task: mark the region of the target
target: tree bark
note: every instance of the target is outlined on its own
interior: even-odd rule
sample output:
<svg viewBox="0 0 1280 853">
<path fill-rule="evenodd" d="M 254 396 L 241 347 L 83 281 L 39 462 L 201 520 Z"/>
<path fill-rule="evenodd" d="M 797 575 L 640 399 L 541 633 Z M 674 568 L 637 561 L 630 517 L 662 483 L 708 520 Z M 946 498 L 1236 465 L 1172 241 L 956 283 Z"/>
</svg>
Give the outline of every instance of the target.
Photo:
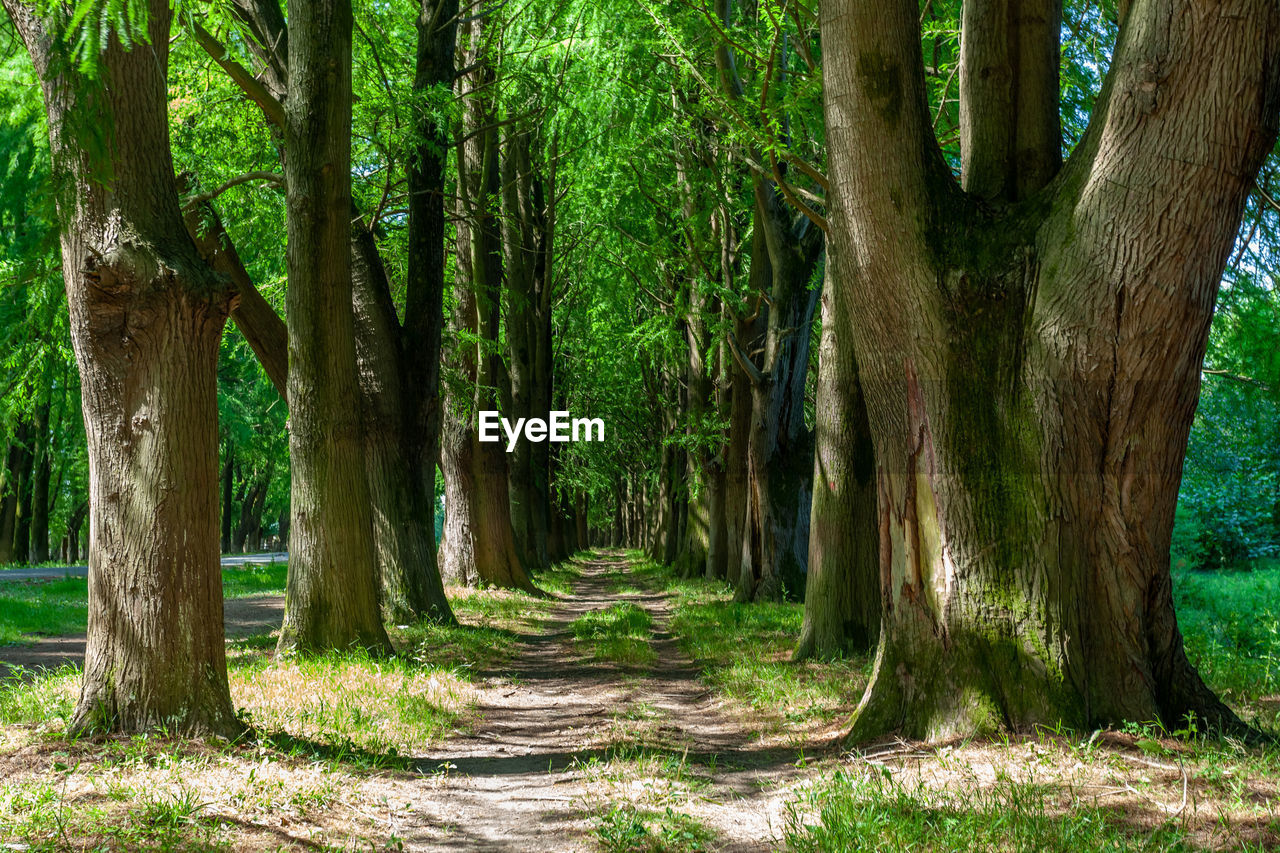
<svg viewBox="0 0 1280 853">
<path fill-rule="evenodd" d="M 829 659 L 873 648 L 878 637 L 881 601 L 874 456 L 870 429 L 852 345 L 845 340 L 854 306 L 848 303 L 848 292 L 832 283 L 849 277 L 835 274 L 836 257 L 829 258 L 824 289 L 816 405 L 814 483 L 803 623 L 794 659 L 820 658 Z"/>
<path fill-rule="evenodd" d="M 360 646 L 378 652 L 391 650 L 378 607 L 378 567 L 361 432 L 354 332 L 350 241 L 351 15 L 350 0 L 292 1 L 288 3 L 289 35 L 288 60 L 289 96 L 285 105 L 285 161 L 289 286 L 286 300 L 289 343 L 289 378 L 291 485 L 291 555 L 286 592 L 285 618 L 278 647 L 281 653 L 311 652 Z"/>
<path fill-rule="evenodd" d="M 32 474 L 30 544 L 30 561 L 37 564 L 49 562 L 49 529 L 51 461 L 50 402 L 47 396 L 37 407 L 35 426 L 36 436 Z"/>
<path fill-rule="evenodd" d="M 351 236 L 352 274 L 362 414 L 383 613 L 390 622 L 411 622 L 423 617 L 449 625 L 454 621 L 436 566 L 434 469 L 440 449 L 440 361 L 445 263 L 444 176 L 448 130 L 432 110 L 417 106 L 414 113 L 414 133 L 420 144 L 408 163 L 408 263 L 403 327 L 397 319 L 385 268 L 367 224 L 353 206 Z M 238 79 L 247 94 L 258 99 L 268 121 L 282 121 L 289 80 L 286 58 L 289 35 L 277 0 L 233 0 L 233 11 L 255 37 L 245 42 L 258 58 L 260 87 Z M 417 21 L 414 90 L 425 98 L 435 88 L 452 86 L 458 0 L 421 0 Z M 258 352 L 251 329 L 242 320 L 243 306 L 235 318 Z M 220 46 L 206 39 L 201 45 L 216 52 Z"/>
<path fill-rule="evenodd" d="M 1268 0 L 1232 0 L 1202 11 L 1181 0 L 1150 0 L 1131 7 L 1088 131 L 1056 178 L 1045 184 L 1034 157 L 1006 164 L 1024 202 L 992 204 L 956 186 L 934 140 L 925 99 L 916 3 L 903 1 L 875 9 L 851 0 L 834 0 L 823 7 L 824 76 L 833 193 L 832 250 L 842 256 L 839 286 L 859 309 L 848 319 L 875 447 L 883 607 L 874 674 L 854 722 L 855 739 L 896 729 L 915 737 L 939 738 L 993 728 L 1061 722 L 1080 728 L 1129 720 L 1179 721 L 1189 712 L 1211 727 L 1238 728 L 1240 720 L 1208 690 L 1186 658 L 1172 605 L 1169 546 L 1181 470 L 1217 288 L 1255 172 L 1274 143 L 1280 103 L 1280 9 Z M 982 133 L 973 133 L 966 159 L 980 163 Z M 1048 74 L 1024 64 L 1018 86 Z M 964 22 L 973 32 L 989 24 L 970 10 Z M 1022 116 L 1011 109 L 1002 139 Z M 1041 37 L 1057 41 L 1055 23 Z"/>
<path fill-rule="evenodd" d="M 88 444 L 90 535 L 87 645 L 80 697 L 68 729 L 74 733 L 105 729 L 134 732 L 163 728 L 170 733 L 236 735 L 246 728 L 234 715 L 227 686 L 218 546 L 216 366 L 219 342 L 232 302 L 232 290 L 203 263 L 182 224 L 168 143 L 166 78 L 170 16 L 168 3 L 149 2 L 147 39 L 127 52 L 113 35 L 100 57 L 97 79 L 81 76 L 55 49 L 42 20 L 18 0 L 5 0 L 5 6 L 32 57 L 44 93 L 54 171 L 68 192 L 59 198 L 63 270 L 67 289 L 72 341 L 81 375 L 82 407 Z M 92 157 L 78 138 L 83 132 L 100 132 L 101 154 Z"/>
<path fill-rule="evenodd" d="M 464 141 L 458 150 L 459 190 L 458 254 L 469 257 L 457 265 L 457 320 L 466 323 L 471 341 L 459 342 L 459 346 L 477 351 L 464 359 L 468 368 L 460 378 L 471 396 L 465 423 L 470 449 L 471 477 L 456 480 L 456 488 L 469 487 L 470 539 L 451 543 L 450 548 L 470 548 L 475 570 L 482 583 L 536 592 L 516 546 L 512 523 L 505 445 L 501 442 L 479 442 L 476 420 L 478 411 L 499 409 L 499 398 L 510 387 L 501 358 L 500 329 L 502 278 L 502 244 L 495 203 L 502 193 L 494 99 L 493 34 L 482 19 L 473 19 L 464 24 L 458 38 L 464 67 L 473 69 L 459 79 L 460 96 L 464 102 Z M 459 419 L 463 406 L 453 406 L 448 414 Z"/>
<path fill-rule="evenodd" d="M 742 551 L 735 601 L 772 600 L 799 596 L 804 588 L 807 559 L 813 465 L 813 436 L 804 422 L 803 404 L 810 349 L 810 334 L 820 288 L 809 288 L 823 245 L 821 233 L 804 218 L 796 219 L 787 211 L 779 194 L 757 176 L 754 180 L 756 199 L 756 228 L 763 233 L 752 252 L 763 246 L 768 258 L 768 285 L 769 299 L 760 368 L 756 368 L 748 353 L 738 352 L 739 367 L 750 376 L 751 418 L 746 447 L 747 487 Z"/>
<path fill-rule="evenodd" d="M 502 148 L 502 230 L 507 269 L 506 308 L 506 331 L 510 370 L 510 418 L 548 417 L 539 403 L 546 397 L 537 383 L 549 381 L 549 373 L 538 370 L 540 289 L 545 281 L 547 243 L 544 210 L 545 199 L 542 177 L 536 174 L 532 149 L 537 137 L 530 129 L 508 134 Z M 508 458 L 513 528 L 520 555 L 531 571 L 551 565 L 547 553 L 547 502 L 545 469 L 539 470 L 546 455 L 535 453 L 540 444 L 520 440 Z"/>
<path fill-rule="evenodd" d="M 234 447 L 232 441 L 228 438 L 225 444 L 225 458 L 220 477 L 222 491 L 221 536 L 220 544 L 222 554 L 230 553 L 232 544 L 232 526 L 234 471 Z"/>
</svg>

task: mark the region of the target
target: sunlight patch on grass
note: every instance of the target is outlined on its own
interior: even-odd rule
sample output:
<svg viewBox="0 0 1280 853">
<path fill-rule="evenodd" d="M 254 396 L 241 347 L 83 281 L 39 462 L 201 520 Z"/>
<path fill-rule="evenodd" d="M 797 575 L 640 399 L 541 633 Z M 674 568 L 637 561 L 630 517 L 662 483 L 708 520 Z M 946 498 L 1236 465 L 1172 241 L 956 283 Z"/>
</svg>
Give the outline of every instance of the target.
<svg viewBox="0 0 1280 853">
<path fill-rule="evenodd" d="M 348 743 L 373 753 L 404 753 L 424 748 L 440 740 L 462 724 L 462 716 L 474 699 L 473 688 L 453 670 L 425 668 L 402 658 L 377 659 L 358 653 L 335 653 L 307 658 L 294 658 L 265 665 L 236 667 L 230 674 L 232 699 L 256 727 L 337 745 Z"/>
<path fill-rule="evenodd" d="M 641 585 L 666 589 L 674 596 L 670 631 L 678 638 L 681 648 L 701 668 L 703 681 L 721 695 L 748 707 L 754 720 L 765 732 L 800 731 L 812 725 L 825 725 L 850 712 L 863 693 L 869 674 L 870 660 L 868 656 L 828 662 L 814 661 L 794 663 L 790 660 L 803 618 L 803 606 L 796 603 L 733 603 L 731 587 L 723 583 L 675 579 L 668 572 L 648 561 L 637 566 L 635 576 Z"/>
<path fill-rule="evenodd" d="M 0 645 L 31 642 L 41 636 L 52 636 L 81 633 L 87 629 L 87 581 L 83 578 L 72 578 L 26 581 L 5 581 L 0 577 Z"/>
<path fill-rule="evenodd" d="M 901 783 L 874 772 L 860 777 L 841 771 L 813 789 L 788 809 L 787 848 L 802 853 L 825 851 L 933 850 L 940 851 L 998 850 L 1029 850 L 1075 853 L 1082 851 L 1191 851 L 1183 831 L 1172 821 L 1158 821 L 1155 826 L 1124 825 L 1123 817 L 1110 810 L 1077 802 L 1064 809 L 1055 790 L 1033 783 L 1002 778 L 990 788 L 973 787 L 967 790 L 937 790 L 918 784 Z"/>
<path fill-rule="evenodd" d="M 1176 610 L 1189 657 L 1207 683 L 1229 703 L 1260 724 L 1274 728 L 1280 726 L 1280 566 L 1247 570 L 1202 572 L 1187 570 L 1175 572 L 1173 579 Z"/>
<path fill-rule="evenodd" d="M 628 602 L 611 605 L 607 608 L 586 613 L 571 623 L 570 628 L 577 642 L 590 649 L 593 659 L 633 667 L 649 666 L 656 660 L 656 655 L 649 642 L 652 618 L 647 611 Z"/>
</svg>

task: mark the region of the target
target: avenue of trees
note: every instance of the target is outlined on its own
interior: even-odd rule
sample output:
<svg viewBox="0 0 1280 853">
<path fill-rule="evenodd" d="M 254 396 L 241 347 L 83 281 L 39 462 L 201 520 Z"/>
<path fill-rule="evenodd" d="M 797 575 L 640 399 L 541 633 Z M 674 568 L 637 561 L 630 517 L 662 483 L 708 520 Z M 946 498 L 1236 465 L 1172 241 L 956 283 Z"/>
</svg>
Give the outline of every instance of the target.
<svg viewBox="0 0 1280 853">
<path fill-rule="evenodd" d="M 167 0 L 3 0 L 0 112 L 1 381 L 0 564 L 88 560 L 89 642 L 74 729 L 240 734 L 227 687 L 218 553 L 287 547 L 290 558 L 281 654 L 353 648 L 390 653 L 385 624 L 453 620 L 445 584 L 510 586 L 539 596 L 538 572 L 588 546 L 635 548 L 683 573 L 731 583 L 737 602 L 804 600 L 796 659 L 874 651 L 874 675 L 852 726 L 859 740 L 892 731 L 923 739 L 1056 722 L 1079 727 L 1194 716 L 1211 728 L 1244 729 L 1187 660 L 1173 607 L 1170 557 L 1214 569 L 1280 553 L 1280 319 L 1273 276 L 1280 237 L 1274 153 L 1280 110 L 1280 9 L 1273 0 L 880 0 L 639 0 L 385 4 L 348 0 L 242 0 L 172 7 Z M 564 410 L 608 424 L 604 443 L 480 442 L 475 424 L 482 409 L 516 420 Z"/>
</svg>

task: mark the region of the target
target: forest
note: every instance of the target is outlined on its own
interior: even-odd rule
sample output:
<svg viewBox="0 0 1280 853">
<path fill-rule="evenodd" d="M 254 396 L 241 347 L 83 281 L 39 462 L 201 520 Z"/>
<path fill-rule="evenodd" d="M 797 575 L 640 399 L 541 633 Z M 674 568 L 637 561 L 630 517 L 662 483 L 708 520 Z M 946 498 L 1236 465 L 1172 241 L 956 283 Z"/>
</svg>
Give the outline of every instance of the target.
<svg viewBox="0 0 1280 853">
<path fill-rule="evenodd" d="M 0 579 L 0 848 L 18 850 L 1189 851 L 1280 850 L 1280 7 L 1273 0 L 634 0 L 0 0 Z"/>
</svg>

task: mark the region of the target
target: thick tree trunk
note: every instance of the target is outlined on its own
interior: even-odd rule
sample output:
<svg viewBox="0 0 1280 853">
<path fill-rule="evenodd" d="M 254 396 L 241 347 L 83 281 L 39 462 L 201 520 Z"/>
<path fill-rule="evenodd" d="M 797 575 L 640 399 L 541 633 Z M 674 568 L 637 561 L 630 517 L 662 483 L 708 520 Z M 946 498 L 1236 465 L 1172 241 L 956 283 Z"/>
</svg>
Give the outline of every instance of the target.
<svg viewBox="0 0 1280 853">
<path fill-rule="evenodd" d="M 831 658 L 872 649 L 878 636 L 881 602 L 879 559 L 879 530 L 876 512 L 875 471 L 871 433 L 852 346 L 846 340 L 852 311 L 847 290 L 832 285 L 841 279 L 833 268 L 838 259 L 831 257 L 828 264 L 824 291 L 816 402 L 815 465 L 804 618 L 795 658 Z"/>
<path fill-rule="evenodd" d="M 88 444 L 91 533 L 88 581 L 88 634 L 81 694 L 68 729 L 74 733 L 101 729 L 235 735 L 245 730 L 233 712 L 227 685 L 218 548 L 216 368 L 219 342 L 233 299 L 230 289 L 203 264 L 182 225 L 168 144 L 166 75 L 170 9 L 163 1 L 148 4 L 148 41 L 126 52 L 114 37 L 100 58 L 99 78 L 87 80 L 55 53 L 42 21 L 25 4 L 4 2 L 32 57 L 44 91 L 54 171 L 68 191 L 60 205 L 63 269 L 67 287 L 72 341 L 81 375 L 82 407 Z M 88 121 L 105 134 L 100 152 L 91 156 L 72 135 Z"/>
<path fill-rule="evenodd" d="M 762 242 L 767 253 L 770 297 L 760 368 L 756 368 L 750 354 L 737 349 L 738 365 L 750 378 L 752 408 L 747 440 L 747 489 L 742 551 L 735 601 L 774 600 L 803 594 L 807 558 L 813 465 L 813 437 L 804 422 L 803 404 L 810 349 L 810 334 L 820 288 L 809 289 L 822 245 L 821 234 L 804 220 L 794 224 L 781 198 L 758 177 L 755 182 L 757 227 L 763 235 L 753 246 L 753 263 Z"/>
<path fill-rule="evenodd" d="M 401 368 L 412 360 L 402 349 L 400 329 L 385 272 L 372 234 L 358 217 L 351 227 L 353 300 L 363 442 L 380 579 L 380 605 L 385 620 L 394 624 L 414 622 L 424 617 L 448 625 L 455 621 L 445 593 L 436 561 L 437 550 L 434 535 L 434 475 L 433 465 L 436 424 L 428 425 L 424 401 L 406 384 L 409 377 Z"/>
<path fill-rule="evenodd" d="M 414 133 L 419 146 L 408 162 L 408 262 L 403 328 L 397 320 L 385 269 L 369 229 L 353 206 L 351 233 L 354 307 L 368 470 L 383 611 L 389 621 L 404 622 L 424 617 L 447 624 L 453 621 L 436 566 L 434 472 L 440 444 L 440 362 L 445 264 L 444 176 L 448 131 L 436 112 L 414 102 Z M 283 103 L 288 93 L 287 52 L 288 34 L 278 0 L 233 0 L 233 11 L 255 37 L 245 42 L 259 60 L 258 86 L 248 86 L 245 93 L 258 100 L 268 121 L 283 123 Z M 424 105 L 433 89 L 452 86 L 458 0 L 421 0 L 417 22 L 414 91 L 424 96 Z M 234 317 L 274 379 L 269 357 L 254 340 L 268 317 L 247 317 L 244 302 Z M 201 44 L 218 59 L 222 47 L 205 34 Z M 237 268 L 228 271 L 238 283 Z M 248 291 L 256 292 L 243 274 Z"/>
<path fill-rule="evenodd" d="M 480 442 L 476 420 L 479 410 L 497 410 L 502 391 L 509 388 L 500 353 L 500 318 L 502 279 L 502 246 L 495 202 L 502 194 L 491 58 L 494 36 L 480 19 L 471 19 L 460 29 L 459 44 L 466 67 L 473 69 L 459 79 L 460 95 L 465 104 L 464 127 L 469 137 L 461 146 L 458 160 L 460 220 L 457 227 L 460 260 L 457 266 L 457 317 L 471 338 L 457 345 L 477 352 L 466 359 L 473 367 L 460 377 L 472 394 L 465 422 L 471 447 L 471 478 L 458 480 L 459 485 L 469 485 L 471 559 L 481 583 L 535 592 L 517 548 L 512 527 L 506 453 L 503 442 Z M 468 547 L 468 543 L 455 541 L 450 547 Z M 463 414 L 452 409 L 448 414 L 456 418 Z"/>
<path fill-rule="evenodd" d="M 874 674 L 855 721 L 855 738 L 898 729 L 911 736 L 938 738 L 992 728 L 1059 722 L 1081 727 L 1131 720 L 1179 721 L 1190 712 L 1212 727 L 1237 727 L 1240 721 L 1205 686 L 1186 658 L 1172 605 L 1168 551 L 1179 482 L 1216 290 L 1255 171 L 1274 143 L 1280 100 L 1280 10 L 1271 0 L 1231 0 L 1200 12 L 1180 0 L 1151 0 L 1131 6 L 1089 130 L 1058 177 L 1037 193 L 1030 166 L 1006 162 L 1019 204 L 977 205 L 955 185 L 932 137 L 921 67 L 917 5 L 906 0 L 878 9 L 848 0 L 823 5 L 827 122 L 834 194 L 833 249 L 842 255 L 839 283 L 858 310 L 848 319 L 875 447 L 883 610 Z M 976 79 L 964 79 L 961 97 L 979 98 Z M 1028 117 L 1013 109 L 1001 138 Z M 965 14 L 972 33 L 985 25 Z M 1057 24 L 1041 30 L 1056 42 Z"/>
<path fill-rule="evenodd" d="M 289 286 L 286 300 L 289 341 L 289 378 L 291 485 L 291 551 L 280 652 L 309 652 L 358 646 L 377 651 L 390 650 L 378 607 L 378 565 L 361 433 L 354 331 L 350 239 L 351 0 L 292 1 L 288 4 L 289 34 L 288 60 L 289 94 L 285 107 L 285 132 Z"/>
<path fill-rule="evenodd" d="M 507 350 L 509 355 L 511 398 L 509 418 L 548 417 L 540 404 L 546 397 L 538 382 L 550 380 L 549 374 L 538 369 L 540 291 L 545 281 L 547 236 L 543 207 L 545 203 L 542 176 L 535 174 L 532 149 L 537 136 L 527 130 L 507 135 L 502 151 L 502 228 L 507 270 L 507 288 L 505 293 Z M 519 553 L 530 570 L 550 566 L 547 550 L 547 497 L 545 489 L 545 453 L 536 453 L 543 444 L 521 440 L 508 456 L 512 522 Z"/>
</svg>

